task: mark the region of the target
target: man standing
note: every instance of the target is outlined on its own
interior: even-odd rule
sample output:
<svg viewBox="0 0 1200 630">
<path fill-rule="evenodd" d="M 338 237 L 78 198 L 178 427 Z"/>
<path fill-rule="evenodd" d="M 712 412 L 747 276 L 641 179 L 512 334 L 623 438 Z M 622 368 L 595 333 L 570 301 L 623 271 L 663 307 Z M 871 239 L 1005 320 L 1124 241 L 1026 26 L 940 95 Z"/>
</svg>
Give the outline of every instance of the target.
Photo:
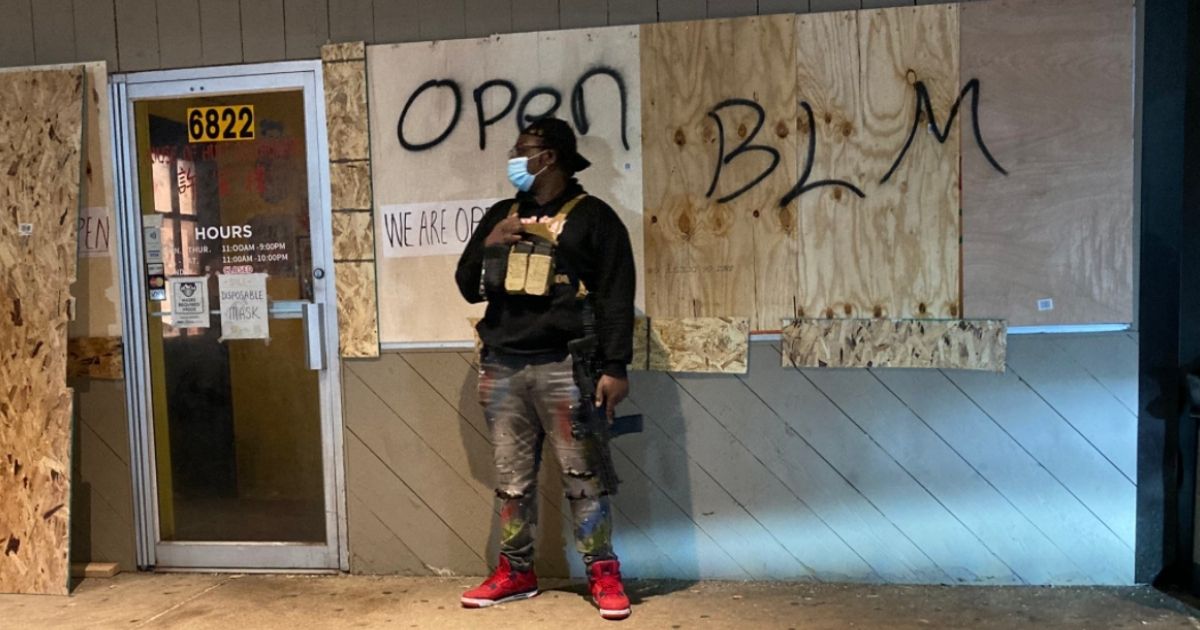
<svg viewBox="0 0 1200 630">
<path fill-rule="evenodd" d="M 629 235 L 616 213 L 604 202 L 587 194 L 573 176 L 591 164 L 578 153 L 574 132 L 562 119 L 542 118 L 520 133 L 509 155 L 508 178 L 518 191 L 514 199 L 498 202 L 484 216 L 458 263 L 456 278 L 460 292 L 470 302 L 488 301 L 487 312 L 476 328 L 483 343 L 479 392 L 493 443 L 498 495 L 502 502 L 500 518 L 500 555 L 497 568 L 483 584 L 462 595 L 462 605 L 474 608 L 537 595 L 533 558 L 537 511 L 536 484 L 543 440 L 548 436 L 563 471 L 563 485 L 571 507 L 576 547 L 586 563 L 591 593 L 604 619 L 622 619 L 630 615 L 630 605 L 622 585 L 617 556 L 613 552 L 610 496 L 617 490 L 605 433 L 616 406 L 628 393 L 626 366 L 632 358 L 632 324 L 636 277 Z M 597 379 L 576 378 L 586 363 L 598 367 Z M 594 356 L 581 357 L 578 339 L 594 343 Z"/>
</svg>

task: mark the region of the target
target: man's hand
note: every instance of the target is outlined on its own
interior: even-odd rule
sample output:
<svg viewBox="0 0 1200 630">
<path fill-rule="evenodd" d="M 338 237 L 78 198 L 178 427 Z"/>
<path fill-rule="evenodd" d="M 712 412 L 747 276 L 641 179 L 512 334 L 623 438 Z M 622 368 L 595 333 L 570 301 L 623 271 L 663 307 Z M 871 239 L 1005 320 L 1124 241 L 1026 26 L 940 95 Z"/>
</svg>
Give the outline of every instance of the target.
<svg viewBox="0 0 1200 630">
<path fill-rule="evenodd" d="M 596 407 L 604 406 L 609 424 L 613 422 L 616 406 L 627 397 L 629 390 L 628 378 L 619 378 L 603 374 L 596 385 L 595 402 Z"/>
<path fill-rule="evenodd" d="M 496 225 L 486 239 L 484 245 L 489 246 L 502 245 L 509 246 L 521 240 L 521 235 L 523 227 L 518 216 L 514 215 L 503 220 Z"/>
</svg>

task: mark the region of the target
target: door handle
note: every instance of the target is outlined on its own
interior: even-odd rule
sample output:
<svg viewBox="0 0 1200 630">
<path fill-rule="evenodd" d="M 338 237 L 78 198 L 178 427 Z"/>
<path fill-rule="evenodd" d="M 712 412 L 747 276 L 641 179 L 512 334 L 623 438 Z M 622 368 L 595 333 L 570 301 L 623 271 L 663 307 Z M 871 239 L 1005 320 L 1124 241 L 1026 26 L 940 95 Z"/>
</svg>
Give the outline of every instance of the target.
<svg viewBox="0 0 1200 630">
<path fill-rule="evenodd" d="M 301 306 L 305 344 L 305 354 L 307 367 L 312 370 L 323 370 L 326 366 L 324 335 L 324 304 L 310 302 L 304 302 Z"/>
</svg>

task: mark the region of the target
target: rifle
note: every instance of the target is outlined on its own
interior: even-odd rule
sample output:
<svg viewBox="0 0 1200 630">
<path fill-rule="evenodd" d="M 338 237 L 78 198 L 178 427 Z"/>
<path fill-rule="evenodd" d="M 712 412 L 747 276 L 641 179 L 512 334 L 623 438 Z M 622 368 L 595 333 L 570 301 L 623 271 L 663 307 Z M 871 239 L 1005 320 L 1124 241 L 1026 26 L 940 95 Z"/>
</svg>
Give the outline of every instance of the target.
<svg viewBox="0 0 1200 630">
<path fill-rule="evenodd" d="M 572 435 L 577 440 L 593 437 L 599 441 L 603 458 L 599 465 L 603 486 L 610 492 L 614 492 L 619 482 L 608 446 L 613 435 L 642 431 L 642 416 L 638 414 L 616 418 L 610 429 L 606 408 L 596 406 L 596 390 L 600 373 L 600 367 L 597 355 L 597 336 L 586 333 L 584 337 L 568 342 L 568 349 L 572 357 L 574 379 L 580 391 L 580 403 L 572 419 Z"/>
</svg>

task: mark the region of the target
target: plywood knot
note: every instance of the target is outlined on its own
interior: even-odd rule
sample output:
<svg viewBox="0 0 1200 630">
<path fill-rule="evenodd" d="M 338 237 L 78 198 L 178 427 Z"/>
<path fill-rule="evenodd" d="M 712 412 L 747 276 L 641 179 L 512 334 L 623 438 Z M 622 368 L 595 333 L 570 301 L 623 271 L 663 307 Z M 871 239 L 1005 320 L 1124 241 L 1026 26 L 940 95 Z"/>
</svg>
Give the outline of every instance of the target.
<svg viewBox="0 0 1200 630">
<path fill-rule="evenodd" d="M 787 124 L 783 121 L 779 121 L 775 128 L 776 135 L 780 138 L 786 138 L 789 134 L 789 129 Z"/>
<path fill-rule="evenodd" d="M 690 214 L 686 211 L 680 213 L 677 222 L 677 228 L 684 236 L 686 238 L 690 237 L 693 228 Z"/>
<path fill-rule="evenodd" d="M 884 310 L 882 306 L 876 305 L 873 310 L 873 316 L 876 318 L 882 318 L 884 315 Z"/>
<path fill-rule="evenodd" d="M 679 146 L 683 146 L 686 142 L 686 137 L 682 129 L 683 128 L 678 128 L 674 135 L 674 143 Z"/>
<path fill-rule="evenodd" d="M 927 312 L 927 307 L 926 303 L 921 302 L 918 306 L 918 312 L 921 314 L 926 314 Z"/>
<path fill-rule="evenodd" d="M 5 547 L 4 555 L 15 555 L 19 552 L 20 544 L 20 539 L 10 534 Z"/>
<path fill-rule="evenodd" d="M 12 308 L 10 316 L 14 326 L 23 326 L 23 320 L 21 302 L 19 298 L 14 298 L 12 301 Z"/>
<path fill-rule="evenodd" d="M 848 303 L 844 305 L 843 310 L 845 315 L 849 316 L 853 314 L 853 306 Z"/>
<path fill-rule="evenodd" d="M 758 210 L 754 210 L 753 213 L 753 217 L 755 218 L 759 218 L 760 216 L 760 211 Z"/>
<path fill-rule="evenodd" d="M 659 221 L 656 215 L 651 215 L 650 220 L 651 224 L 655 224 Z"/>
<path fill-rule="evenodd" d="M 841 130 L 842 135 L 845 137 L 849 137 L 853 132 L 853 125 L 848 121 L 843 123 Z"/>
<path fill-rule="evenodd" d="M 917 74 L 913 69 L 909 68 L 906 72 L 905 77 L 908 84 L 913 85 L 917 84 Z"/>
<path fill-rule="evenodd" d="M 834 200 L 841 200 L 843 195 L 841 187 L 832 187 L 831 193 Z"/>
<path fill-rule="evenodd" d="M 827 319 L 833 319 L 834 315 L 834 312 L 832 308 L 828 308 L 825 310 L 824 317 Z"/>
<path fill-rule="evenodd" d="M 951 304 L 949 308 L 949 312 L 951 317 L 957 317 L 958 315 L 959 309 L 957 304 Z"/>
<path fill-rule="evenodd" d="M 743 139 L 748 135 L 748 130 L 744 122 L 739 124 L 737 132 L 739 137 Z"/>
<path fill-rule="evenodd" d="M 778 219 L 781 229 L 784 233 L 791 234 L 794 230 L 795 224 L 792 212 L 788 207 L 784 206 L 785 207 L 777 207 Z"/>
</svg>

